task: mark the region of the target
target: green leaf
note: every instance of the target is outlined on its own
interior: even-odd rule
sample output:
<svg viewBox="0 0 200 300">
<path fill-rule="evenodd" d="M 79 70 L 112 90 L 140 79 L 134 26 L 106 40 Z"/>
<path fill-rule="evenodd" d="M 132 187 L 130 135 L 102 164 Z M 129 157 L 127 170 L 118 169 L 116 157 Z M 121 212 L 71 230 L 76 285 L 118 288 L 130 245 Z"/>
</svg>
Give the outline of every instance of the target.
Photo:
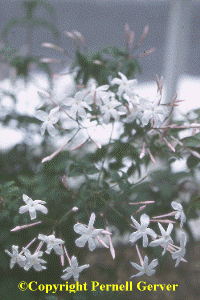
<svg viewBox="0 0 200 300">
<path fill-rule="evenodd" d="M 196 167 L 200 161 L 200 159 L 193 155 L 190 155 L 187 159 L 187 167 L 190 169 L 192 169 Z"/>
<path fill-rule="evenodd" d="M 200 146 L 200 133 L 198 133 L 198 134 L 181 139 L 181 142 L 185 145 L 183 146 L 190 147 L 195 147 Z"/>
<path fill-rule="evenodd" d="M 86 167 L 86 171 L 85 169 L 86 174 L 91 175 L 98 173 L 100 171 L 94 166 L 93 166 Z"/>
</svg>

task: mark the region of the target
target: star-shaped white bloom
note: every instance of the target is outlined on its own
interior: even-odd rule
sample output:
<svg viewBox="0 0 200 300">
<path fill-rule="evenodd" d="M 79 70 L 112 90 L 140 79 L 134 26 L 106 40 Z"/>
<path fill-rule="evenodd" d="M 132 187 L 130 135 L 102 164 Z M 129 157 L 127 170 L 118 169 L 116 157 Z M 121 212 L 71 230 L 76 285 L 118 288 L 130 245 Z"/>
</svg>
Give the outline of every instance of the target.
<svg viewBox="0 0 200 300">
<path fill-rule="evenodd" d="M 55 238 L 55 236 L 53 235 L 45 236 L 47 235 L 39 234 L 38 237 L 38 239 L 42 240 L 47 243 L 47 250 L 45 251 L 47 254 L 51 254 L 50 253 L 53 248 L 54 250 L 56 253 L 56 254 L 61 255 L 63 254 L 63 250 L 61 246 L 61 244 L 62 244 L 66 243 L 61 239 Z"/>
<path fill-rule="evenodd" d="M 183 223 L 187 222 L 186 221 L 186 217 L 184 213 L 183 208 L 181 204 L 174 201 L 171 204 L 172 208 L 175 210 L 177 210 L 177 213 L 175 215 L 175 219 L 179 219 L 179 217 L 181 222 L 180 226 L 181 228 L 183 227 Z"/>
<path fill-rule="evenodd" d="M 46 128 L 51 136 L 54 136 L 56 134 L 56 130 L 53 124 L 57 123 L 59 119 L 59 115 L 58 113 L 59 107 L 55 107 L 57 108 L 52 109 L 49 114 L 41 110 L 38 110 L 36 113 L 36 118 L 44 122 L 41 127 L 40 130 L 42 135 L 44 135 Z"/>
<path fill-rule="evenodd" d="M 29 197 L 27 195 L 23 194 L 23 200 L 26 204 L 25 206 L 21 206 L 19 210 L 19 213 L 22 214 L 28 211 L 30 211 L 29 212 L 31 219 L 32 220 L 36 218 L 36 211 L 39 211 L 45 214 L 49 213 L 48 212 L 48 209 L 43 205 L 41 204 L 46 204 L 46 202 L 41 200 L 33 200 Z"/>
<path fill-rule="evenodd" d="M 120 116 L 116 108 L 117 107 L 121 105 L 121 103 L 115 99 L 109 99 L 108 97 L 104 97 L 102 98 L 103 102 L 103 105 L 100 106 L 101 113 L 103 114 L 103 122 L 106 124 L 108 124 L 110 120 L 111 116 L 117 121 L 118 121 Z"/>
<path fill-rule="evenodd" d="M 164 255 L 165 254 L 169 243 L 173 243 L 173 241 L 171 237 L 170 236 L 171 233 L 173 229 L 173 224 L 171 223 L 169 223 L 167 230 L 168 231 L 165 231 L 161 224 L 158 221 L 158 225 L 160 229 L 162 236 L 162 237 L 156 240 L 151 242 L 149 245 L 149 246 L 153 246 L 153 247 L 161 245 L 164 245 L 164 252 L 163 250 L 162 255 Z"/>
<path fill-rule="evenodd" d="M 132 103 L 131 108 L 129 105 L 128 111 L 129 109 L 129 113 L 127 117 L 124 121 L 127 123 L 129 123 L 133 122 L 136 118 L 141 119 L 142 115 L 142 109 L 139 103 L 134 103 L 134 106 Z"/>
<path fill-rule="evenodd" d="M 32 254 L 31 253 L 28 249 L 24 248 L 23 248 L 23 251 L 26 257 L 26 263 L 24 269 L 24 270 L 28 271 L 33 265 L 33 268 L 37 271 L 42 271 L 42 270 L 47 268 L 41 264 L 47 263 L 46 262 L 46 261 L 40 258 L 43 254 L 43 252 L 42 251 L 34 252 L 36 253 Z"/>
<path fill-rule="evenodd" d="M 116 78 L 114 78 L 111 82 L 112 85 L 117 84 L 115 85 L 119 85 L 118 90 L 118 94 L 121 99 L 122 94 L 125 93 L 130 94 L 135 86 L 137 82 L 138 81 L 134 79 L 132 80 L 128 80 L 126 76 L 120 72 L 118 72 L 118 74 L 121 78 L 122 79 Z"/>
<path fill-rule="evenodd" d="M 105 85 L 97 87 L 96 88 L 96 84 L 92 84 L 91 87 L 89 87 L 88 93 L 86 97 L 85 98 L 88 104 L 94 104 L 95 102 L 95 105 L 99 105 L 100 106 L 102 102 L 101 100 L 103 95 L 104 96 L 106 94 L 109 87 L 109 85 Z"/>
<path fill-rule="evenodd" d="M 153 123 L 155 127 L 159 127 L 162 123 L 169 113 L 169 112 L 166 106 L 162 105 L 158 105 L 158 99 L 157 99 L 153 102 L 150 101 L 145 99 L 141 99 L 140 102 L 141 105 L 143 109 L 143 114 L 141 118 L 141 121 L 144 126 L 146 126 L 149 122 L 150 120 L 154 122 Z"/>
<path fill-rule="evenodd" d="M 80 116 L 82 118 L 86 118 L 87 116 L 85 109 L 87 108 L 87 109 L 91 111 L 91 107 L 84 101 L 84 94 L 80 91 L 75 94 L 74 98 L 68 98 L 67 100 L 63 101 L 64 105 L 69 106 L 70 106 L 70 108 L 69 115 L 74 118 L 76 118 L 76 115 Z"/>
<path fill-rule="evenodd" d="M 103 229 L 94 229 L 93 225 L 96 217 L 94 213 L 92 213 L 90 218 L 88 226 L 84 225 L 80 223 L 74 225 L 74 231 L 79 234 L 81 234 L 81 237 L 75 240 L 76 245 L 79 247 L 84 247 L 86 243 L 87 242 L 88 242 L 88 246 L 90 251 L 92 251 L 96 248 L 96 244 L 94 240 L 97 236 Z"/>
<path fill-rule="evenodd" d="M 25 267 L 26 257 L 18 253 L 18 248 L 20 247 L 13 245 L 12 246 L 12 253 L 11 253 L 7 250 L 4 251 L 11 257 L 10 266 L 11 270 L 15 264 L 16 262 L 20 267 L 24 267 L 24 265 Z"/>
<path fill-rule="evenodd" d="M 176 267 L 178 266 L 180 262 L 182 257 L 184 257 L 186 251 L 185 246 L 186 248 L 187 238 L 187 237 L 185 233 L 183 233 L 181 234 L 180 243 L 180 249 L 173 253 L 172 254 L 172 258 L 177 260 L 175 266 Z"/>
<path fill-rule="evenodd" d="M 71 266 L 66 268 L 62 271 L 67 273 L 60 277 L 64 280 L 68 280 L 68 279 L 73 276 L 75 281 L 78 281 L 79 275 L 80 272 L 84 269 L 89 267 L 89 264 L 84 265 L 82 266 L 78 266 L 77 258 L 74 256 L 72 256 L 71 261 Z"/>
<path fill-rule="evenodd" d="M 148 257 L 146 256 L 144 257 L 144 261 L 142 265 L 143 266 L 140 266 L 137 264 L 133 262 L 131 262 L 132 266 L 136 268 L 136 269 L 140 272 L 135 275 L 131 276 L 131 278 L 141 276 L 145 274 L 147 274 L 149 276 L 153 275 L 155 272 L 155 270 L 152 270 L 158 265 L 158 261 L 159 260 L 155 259 L 148 265 Z"/>
<path fill-rule="evenodd" d="M 147 235 L 149 235 L 156 239 L 157 235 L 152 229 L 148 228 L 148 226 L 150 222 L 149 216 L 145 214 L 142 214 L 140 218 L 141 226 L 131 215 L 131 218 L 134 224 L 137 229 L 137 231 L 131 234 L 130 235 L 129 240 L 134 243 L 135 242 L 140 238 L 142 237 L 143 239 L 143 247 L 147 247 L 148 243 L 148 239 Z"/>
</svg>

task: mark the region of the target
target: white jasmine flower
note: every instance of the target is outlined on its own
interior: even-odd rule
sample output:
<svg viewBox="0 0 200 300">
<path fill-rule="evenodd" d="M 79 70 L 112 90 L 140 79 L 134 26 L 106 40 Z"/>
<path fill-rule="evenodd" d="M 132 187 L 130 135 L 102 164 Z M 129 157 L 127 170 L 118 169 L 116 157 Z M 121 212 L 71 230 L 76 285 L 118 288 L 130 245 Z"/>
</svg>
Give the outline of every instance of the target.
<svg viewBox="0 0 200 300">
<path fill-rule="evenodd" d="M 93 251 L 96 247 L 95 241 L 94 240 L 97 236 L 103 229 L 94 229 L 93 225 L 96 217 L 94 213 L 92 213 L 90 218 L 88 226 L 84 225 L 80 223 L 74 225 L 74 231 L 79 234 L 81 234 L 81 237 L 75 240 L 76 245 L 79 247 L 84 247 L 86 243 L 87 242 L 88 242 L 88 246 L 90 251 Z"/>
<path fill-rule="evenodd" d="M 19 213 L 22 214 L 28 211 L 30 211 L 29 212 L 31 219 L 32 220 L 36 218 L 36 211 L 39 211 L 45 214 L 49 213 L 48 212 L 48 209 L 43 205 L 41 204 L 46 204 L 46 202 L 41 200 L 33 200 L 29 197 L 27 195 L 23 194 L 23 200 L 26 204 L 25 206 L 21 206 L 19 210 Z"/>
<path fill-rule="evenodd" d="M 103 100 L 103 104 L 104 105 L 100 106 L 101 113 L 103 114 L 103 122 L 106 124 L 108 124 L 110 120 L 111 116 L 117 121 L 118 121 L 120 116 L 119 115 L 118 110 L 117 112 L 116 107 L 121 105 L 122 104 L 118 101 L 114 99 L 110 99 L 107 97 L 105 97 L 101 100 Z"/>
<path fill-rule="evenodd" d="M 171 204 L 172 208 L 175 210 L 177 210 L 177 213 L 175 215 L 175 219 L 179 219 L 179 217 L 181 222 L 180 226 L 181 228 L 183 227 L 183 223 L 187 222 L 186 221 L 186 217 L 184 213 L 183 208 L 181 204 L 174 201 Z"/>
<path fill-rule="evenodd" d="M 51 254 L 50 253 L 53 248 L 54 250 L 56 253 L 56 254 L 61 255 L 63 254 L 63 250 L 61 246 L 61 244 L 62 244 L 66 243 L 61 239 L 55 238 L 55 236 L 53 235 L 45 236 L 47 235 L 39 234 L 38 237 L 38 239 L 42 240 L 47 243 L 47 250 L 45 251 L 47 254 Z"/>
<path fill-rule="evenodd" d="M 84 269 L 89 267 L 89 264 L 84 265 L 82 266 L 78 266 L 77 258 L 74 256 L 72 256 L 71 262 L 71 266 L 66 268 L 62 271 L 67 273 L 60 277 L 64 280 L 68 280 L 68 279 L 73 276 L 75 281 L 78 281 L 79 277 L 79 273 Z"/>
<path fill-rule="evenodd" d="M 151 242 L 149 245 L 149 246 L 153 246 L 153 247 L 161 245 L 164 245 L 164 252 L 163 250 L 162 255 L 164 255 L 165 254 L 169 243 L 173 243 L 173 241 L 171 237 L 170 236 L 171 233 L 173 229 L 173 224 L 171 223 L 169 223 L 167 230 L 168 231 L 165 231 L 161 224 L 158 221 L 158 225 L 160 229 L 162 236 L 162 237 L 156 240 Z"/>
<path fill-rule="evenodd" d="M 130 241 L 134 243 L 135 242 L 140 238 L 142 237 L 143 239 L 143 247 L 147 247 L 148 243 L 148 239 L 147 235 L 149 235 L 156 239 L 157 235 L 152 229 L 148 228 L 148 226 L 150 222 L 149 216 L 145 214 L 142 214 L 140 218 L 141 226 L 131 215 L 131 218 L 133 222 L 137 229 L 137 231 L 131 234 L 129 238 Z"/>
<path fill-rule="evenodd" d="M 57 108 L 52 109 L 49 114 L 41 110 L 38 110 L 36 113 L 36 118 L 44 122 L 41 127 L 40 130 L 42 135 L 44 135 L 46 128 L 51 136 L 54 136 L 56 134 L 56 130 L 53 124 L 57 123 L 59 119 L 59 117 L 58 113 L 59 107 L 55 107 Z"/>
<path fill-rule="evenodd" d="M 145 99 L 141 99 L 140 101 L 141 105 L 143 108 L 143 115 L 141 119 L 142 124 L 145 126 L 149 123 L 150 120 L 153 121 L 155 127 L 159 127 L 162 123 L 168 114 L 169 112 L 166 106 L 162 105 L 158 105 L 158 99 L 157 99 L 153 102 L 150 101 Z"/>
<path fill-rule="evenodd" d="M 34 252 L 36 253 L 32 254 L 31 253 L 28 249 L 24 248 L 23 248 L 23 251 L 26 257 L 26 263 L 24 269 L 24 270 L 28 271 L 33 265 L 33 268 L 37 271 L 42 271 L 42 270 L 47 268 L 41 264 L 46 263 L 46 261 L 40 258 L 43 254 L 43 252 L 42 251 Z"/>
<path fill-rule="evenodd" d="M 11 270 L 15 264 L 16 262 L 20 267 L 24 267 L 24 265 L 25 267 L 26 257 L 18 253 L 18 248 L 20 247 L 13 245 L 12 246 L 12 253 L 11 253 L 7 250 L 4 251 L 11 257 L 10 266 Z"/>
<path fill-rule="evenodd" d="M 91 111 L 91 107 L 84 101 L 84 96 L 82 92 L 80 91 L 75 94 L 74 98 L 68 98 L 67 100 L 63 101 L 64 105 L 69 106 L 70 106 L 70 108 L 69 115 L 74 118 L 76 118 L 77 113 L 81 118 L 86 118 L 87 116 L 85 109 L 86 108 Z"/>
<path fill-rule="evenodd" d="M 131 262 L 132 266 L 136 268 L 136 269 L 140 272 L 135 275 L 131 276 L 131 278 L 141 276 L 145 274 L 147 274 L 149 276 L 153 275 L 155 272 L 155 270 L 152 270 L 158 265 L 158 261 L 159 260 L 155 259 L 148 265 L 148 257 L 146 256 L 144 257 L 144 261 L 142 265 L 143 266 L 139 266 L 138 264 Z"/>
<path fill-rule="evenodd" d="M 129 113 L 127 117 L 124 121 L 127 123 L 129 123 L 133 122 L 136 118 L 141 119 L 142 115 L 142 109 L 139 103 L 134 103 L 136 104 L 132 105 L 132 107 L 129 107 Z"/>
<path fill-rule="evenodd" d="M 172 258 L 177 260 L 175 266 L 176 267 L 178 266 L 180 262 L 182 257 L 184 257 L 186 251 L 185 246 L 186 248 L 187 238 L 187 237 L 185 233 L 183 233 L 181 234 L 180 243 L 180 249 L 173 253 L 172 254 Z"/>
<path fill-rule="evenodd" d="M 114 78 L 111 82 L 112 85 L 117 84 L 115 85 L 119 85 L 118 90 L 118 94 L 121 99 L 122 94 L 125 93 L 130 94 L 132 91 L 137 82 L 138 81 L 134 79 L 132 80 L 128 80 L 126 76 L 120 72 L 118 72 L 118 74 L 121 78 L 122 79 L 116 78 Z"/>
<path fill-rule="evenodd" d="M 88 104 L 92 104 L 95 103 L 97 105 L 101 105 L 102 101 L 101 100 L 102 96 L 104 96 L 106 94 L 109 87 L 109 85 L 105 85 L 97 87 L 96 88 L 96 84 L 92 84 L 86 97 L 85 98 Z"/>
</svg>

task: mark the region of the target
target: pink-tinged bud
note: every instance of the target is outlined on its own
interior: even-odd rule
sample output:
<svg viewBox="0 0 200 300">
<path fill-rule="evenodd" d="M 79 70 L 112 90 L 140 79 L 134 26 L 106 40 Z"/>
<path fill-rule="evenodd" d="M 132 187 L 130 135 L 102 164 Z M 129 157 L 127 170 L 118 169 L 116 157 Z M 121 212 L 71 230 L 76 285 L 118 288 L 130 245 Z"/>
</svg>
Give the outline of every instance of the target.
<svg viewBox="0 0 200 300">
<path fill-rule="evenodd" d="M 140 40 L 138 44 L 138 46 L 140 46 L 142 42 L 143 42 L 147 35 L 149 31 L 149 25 L 146 25 L 144 28 L 143 33 Z"/>
<path fill-rule="evenodd" d="M 170 216 L 174 216 L 177 212 L 173 211 L 173 212 L 166 214 L 154 217 L 152 218 L 154 219 L 166 217 Z"/>
<path fill-rule="evenodd" d="M 130 31 L 129 33 L 128 46 L 129 52 L 133 46 L 134 41 L 135 37 L 135 32 L 134 31 Z"/>
<path fill-rule="evenodd" d="M 36 252 L 40 251 L 40 250 L 44 243 L 44 241 L 41 241 L 35 251 Z"/>
<path fill-rule="evenodd" d="M 191 153 L 195 156 L 200 159 L 200 154 L 197 152 L 187 148 L 189 151 Z"/>
<path fill-rule="evenodd" d="M 183 143 L 179 141 L 179 140 L 172 136 L 169 136 L 176 141 L 179 145 L 183 146 Z"/>
<path fill-rule="evenodd" d="M 176 222 L 171 220 L 165 219 L 166 220 L 161 219 L 157 219 L 155 220 L 150 220 L 150 222 L 154 222 L 167 223 L 176 223 Z"/>
<path fill-rule="evenodd" d="M 138 56 L 138 57 L 143 58 L 151 54 L 156 50 L 155 47 L 150 48 L 149 50 L 143 51 L 145 52 L 139 55 Z"/>
<path fill-rule="evenodd" d="M 85 141 L 77 146 L 74 147 L 69 150 L 73 151 L 76 150 L 83 146 L 87 141 L 88 139 L 85 140 Z"/>
<path fill-rule="evenodd" d="M 68 191 L 69 190 L 71 189 L 66 185 L 65 176 L 65 174 L 62 179 L 62 183 Z"/>
<path fill-rule="evenodd" d="M 94 60 L 93 63 L 99 65 L 104 65 L 102 64 L 104 63 L 99 60 Z"/>
<path fill-rule="evenodd" d="M 113 258 L 114 260 L 115 258 L 115 250 L 113 246 L 111 237 L 109 234 L 108 236 L 110 247 L 110 251 Z M 106 228 L 107 230 L 109 229 L 107 228 Z"/>
<path fill-rule="evenodd" d="M 162 138 L 170 149 L 174 152 L 175 152 L 175 148 L 171 145 L 165 137 Z"/>
<path fill-rule="evenodd" d="M 40 62 L 47 63 L 58 63 L 62 61 L 60 59 L 46 58 L 42 58 L 41 57 Z"/>
<path fill-rule="evenodd" d="M 38 221 L 38 222 L 26 225 L 18 226 L 10 230 L 12 232 L 18 231 L 23 229 L 27 229 L 26 228 L 34 226 L 39 224 L 43 222 L 42 221 Z"/>
<path fill-rule="evenodd" d="M 140 202 L 136 202 L 136 203 L 129 202 L 130 205 L 134 205 L 143 204 L 151 204 L 156 202 L 154 201 L 144 201 Z"/>
<path fill-rule="evenodd" d="M 65 246 L 64 245 L 64 250 L 67 258 L 70 266 L 71 266 L 71 261 L 69 257 L 68 253 Z"/>
<path fill-rule="evenodd" d="M 77 39 L 76 38 L 74 35 L 73 33 L 72 35 L 72 33 L 68 31 L 64 31 L 64 34 L 69 37 L 73 39 Z"/>
<path fill-rule="evenodd" d="M 145 155 L 145 148 L 146 144 L 144 142 L 143 145 L 141 153 L 139 157 L 141 160 Z"/>
<path fill-rule="evenodd" d="M 70 210 L 74 212 L 75 212 L 79 210 L 79 208 L 78 207 L 74 207 Z"/>
<path fill-rule="evenodd" d="M 42 43 L 41 46 L 44 47 L 53 49 L 63 53 L 66 51 L 64 49 L 51 43 Z"/>
<path fill-rule="evenodd" d="M 155 165 L 156 163 L 156 162 L 149 148 L 147 148 L 147 150 L 149 154 L 151 160 Z"/>
<path fill-rule="evenodd" d="M 34 238 L 31 242 L 27 244 L 28 245 L 23 248 L 27 249 L 35 242 L 36 238 Z"/>
<path fill-rule="evenodd" d="M 75 30 L 73 30 L 73 34 L 81 41 L 84 46 L 85 44 L 85 39 L 81 33 Z"/>
<path fill-rule="evenodd" d="M 101 238 L 97 235 L 97 238 L 100 244 L 106 248 L 109 248 Z"/>
<path fill-rule="evenodd" d="M 146 205 L 141 206 L 135 213 L 132 214 L 134 215 L 140 212 L 144 209 L 145 209 Z"/>
<path fill-rule="evenodd" d="M 68 143 L 68 142 L 65 144 L 51 155 L 46 157 L 42 160 L 42 164 L 43 163 L 47 161 L 51 161 L 49 160 L 53 159 L 53 157 L 54 157 L 63 150 L 63 149 Z"/>
<path fill-rule="evenodd" d="M 136 248 L 137 252 L 140 262 L 141 266 L 143 266 L 144 262 L 142 258 L 141 254 L 137 245 L 136 243 Z"/>
<path fill-rule="evenodd" d="M 172 100 L 171 105 L 171 109 L 169 115 L 170 116 L 172 114 L 175 104 L 177 97 L 177 92 L 176 92 Z"/>
<path fill-rule="evenodd" d="M 62 266 L 64 266 L 64 255 L 62 255 L 64 254 L 60 255 L 61 263 Z"/>
<path fill-rule="evenodd" d="M 112 235 L 112 233 L 110 233 L 110 232 L 106 230 L 102 230 L 101 233 L 101 234 Z"/>
<path fill-rule="evenodd" d="M 157 89 L 160 93 L 161 95 L 162 93 L 164 79 L 162 75 L 160 79 L 160 81 L 158 76 L 156 73 L 156 77 Z"/>
<path fill-rule="evenodd" d="M 1 196 L 1 202 L 4 203 L 4 200 Z"/>
<path fill-rule="evenodd" d="M 99 214 L 101 215 L 99 216 L 104 217 L 104 214 L 102 213 Z"/>
<path fill-rule="evenodd" d="M 130 29 L 129 24 L 127 23 L 126 23 L 124 28 L 127 35 L 128 38 L 130 36 L 128 36 Z"/>
</svg>

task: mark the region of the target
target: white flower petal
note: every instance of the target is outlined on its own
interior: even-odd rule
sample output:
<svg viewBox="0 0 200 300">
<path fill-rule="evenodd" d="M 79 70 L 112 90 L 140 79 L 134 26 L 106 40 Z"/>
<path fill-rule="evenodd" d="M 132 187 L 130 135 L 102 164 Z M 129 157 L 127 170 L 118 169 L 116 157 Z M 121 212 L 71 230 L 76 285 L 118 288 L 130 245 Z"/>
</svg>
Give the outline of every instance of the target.
<svg viewBox="0 0 200 300">
<path fill-rule="evenodd" d="M 135 220 L 133 216 L 131 216 L 131 218 L 136 228 L 139 229 L 141 228 L 141 225 Z"/>
<path fill-rule="evenodd" d="M 48 209 L 43 205 L 39 204 L 37 204 L 35 208 L 37 210 L 43 213 L 43 214 L 47 214 L 48 213 Z"/>
<path fill-rule="evenodd" d="M 61 276 L 61 277 L 63 280 L 67 280 L 74 275 L 72 274 L 74 273 L 70 272 L 68 273 L 67 273 Z"/>
<path fill-rule="evenodd" d="M 88 232 L 86 231 L 88 231 L 86 226 L 80 223 L 76 224 L 74 226 L 74 231 L 79 234 L 83 234 Z"/>
<path fill-rule="evenodd" d="M 31 220 L 36 219 L 36 210 L 35 209 L 31 209 L 31 211 L 29 207 L 29 212 Z"/>
<path fill-rule="evenodd" d="M 47 124 L 47 128 L 48 132 L 51 136 L 55 136 L 56 134 L 56 130 L 54 126 L 53 127 L 52 123 L 48 122 Z"/>
<path fill-rule="evenodd" d="M 143 271 L 140 272 L 135 275 L 133 275 L 129 278 L 138 277 L 144 275 L 146 273 Z"/>
<path fill-rule="evenodd" d="M 22 197 L 23 199 L 23 201 L 27 204 L 31 203 L 29 202 L 32 201 L 32 199 L 26 195 L 24 193 Z"/>
<path fill-rule="evenodd" d="M 96 247 L 96 245 L 93 239 L 93 237 L 92 239 L 89 235 L 88 240 L 88 246 L 90 251 L 93 251 Z"/>
<path fill-rule="evenodd" d="M 44 135 L 47 125 L 47 122 L 44 122 L 40 128 L 41 134 L 42 135 Z"/>
<path fill-rule="evenodd" d="M 39 111 L 36 111 L 35 117 L 41 121 L 43 121 L 43 122 L 47 120 L 48 118 L 48 114 L 45 112 L 41 110 L 37 110 Z"/>
<path fill-rule="evenodd" d="M 82 235 L 82 236 L 75 240 L 75 244 L 79 247 L 84 247 L 88 239 L 87 238 L 85 234 Z"/>
<path fill-rule="evenodd" d="M 29 211 L 29 206 L 27 205 L 23 206 L 22 205 L 19 209 L 19 213 L 22 214 L 28 211 Z"/>
<path fill-rule="evenodd" d="M 143 228 L 144 228 L 148 227 L 150 220 L 149 216 L 145 214 L 142 214 L 140 218 L 141 226 Z"/>
<path fill-rule="evenodd" d="M 137 232 L 133 232 L 131 235 L 130 233 L 129 240 L 130 241 L 133 243 L 137 241 L 138 239 L 142 237 L 142 233 L 139 231 L 135 231 Z"/>
<path fill-rule="evenodd" d="M 178 210 L 179 211 L 183 209 L 181 204 L 176 202 L 177 201 L 172 201 L 171 205 L 174 210 Z"/>
<path fill-rule="evenodd" d="M 93 229 L 94 221 L 95 223 L 95 217 L 96 219 L 95 213 L 92 213 L 90 217 L 90 219 L 88 225 L 88 229 Z"/>
<path fill-rule="evenodd" d="M 148 238 L 146 234 L 143 234 L 143 247 L 147 247 L 148 243 Z"/>
<path fill-rule="evenodd" d="M 61 246 L 57 245 L 53 246 L 54 251 L 55 249 L 56 254 L 61 255 L 63 254 L 63 250 Z"/>
</svg>

